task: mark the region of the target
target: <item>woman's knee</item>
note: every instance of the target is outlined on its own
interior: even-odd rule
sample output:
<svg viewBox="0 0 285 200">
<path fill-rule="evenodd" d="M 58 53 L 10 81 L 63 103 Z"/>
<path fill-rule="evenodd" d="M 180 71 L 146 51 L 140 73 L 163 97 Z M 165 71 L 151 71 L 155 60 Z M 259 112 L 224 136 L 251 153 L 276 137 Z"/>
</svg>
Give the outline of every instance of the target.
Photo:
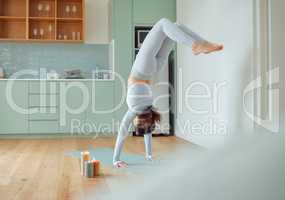
<svg viewBox="0 0 285 200">
<path fill-rule="evenodd" d="M 165 18 L 161 18 L 158 23 L 162 24 L 171 23 L 172 23 L 169 19 Z"/>
</svg>

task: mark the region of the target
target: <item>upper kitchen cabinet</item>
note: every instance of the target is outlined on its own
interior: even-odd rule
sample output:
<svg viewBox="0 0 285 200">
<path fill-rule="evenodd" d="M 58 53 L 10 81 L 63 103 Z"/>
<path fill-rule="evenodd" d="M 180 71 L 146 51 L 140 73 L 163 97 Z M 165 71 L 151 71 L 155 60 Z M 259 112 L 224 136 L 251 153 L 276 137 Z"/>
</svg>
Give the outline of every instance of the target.
<svg viewBox="0 0 285 200">
<path fill-rule="evenodd" d="M 26 24 L 26 18 L 27 14 L 26 9 L 26 0 L 0 0 L 0 39 L 3 40 L 25 40 L 27 31 Z"/>
<path fill-rule="evenodd" d="M 85 20 L 85 0 L 0 0 L 0 41 L 10 41 L 55 42 L 83 42 L 85 38 L 84 30 Z"/>
<path fill-rule="evenodd" d="M 89 44 L 109 44 L 111 40 L 111 17 L 112 1 L 110 0 L 85 0 L 86 4 L 86 36 L 85 42 Z"/>
<path fill-rule="evenodd" d="M 25 18 L 26 16 L 26 6 L 27 0 L 0 0 L 0 17 L 5 18 Z"/>
<path fill-rule="evenodd" d="M 153 24 L 159 20 L 160 18 L 164 17 L 174 21 L 176 18 L 176 0 L 133 0 L 133 14 L 134 24 Z"/>
</svg>

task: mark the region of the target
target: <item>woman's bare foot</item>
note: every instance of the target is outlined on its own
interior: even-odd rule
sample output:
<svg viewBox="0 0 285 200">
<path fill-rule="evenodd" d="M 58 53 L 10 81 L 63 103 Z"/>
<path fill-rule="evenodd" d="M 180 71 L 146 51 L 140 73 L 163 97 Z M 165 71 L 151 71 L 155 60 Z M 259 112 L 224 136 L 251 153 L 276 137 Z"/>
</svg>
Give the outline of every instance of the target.
<svg viewBox="0 0 285 200">
<path fill-rule="evenodd" d="M 223 45 L 212 43 L 205 41 L 207 42 L 195 42 L 192 47 L 192 50 L 194 55 L 198 55 L 202 53 L 207 54 L 217 51 L 221 51 L 223 49 Z"/>
</svg>

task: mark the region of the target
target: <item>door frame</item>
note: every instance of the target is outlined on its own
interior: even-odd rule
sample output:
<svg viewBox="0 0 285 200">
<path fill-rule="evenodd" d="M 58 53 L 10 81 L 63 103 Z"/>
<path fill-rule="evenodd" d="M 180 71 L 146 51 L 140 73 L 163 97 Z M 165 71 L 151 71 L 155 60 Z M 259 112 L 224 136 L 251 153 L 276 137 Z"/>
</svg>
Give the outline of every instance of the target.
<svg viewBox="0 0 285 200">
<path fill-rule="evenodd" d="M 279 124 L 278 127 L 273 125 L 275 120 L 279 120 L 277 115 L 276 119 L 276 113 L 274 113 L 276 108 L 276 97 L 274 97 L 274 91 L 273 86 L 276 82 L 276 74 L 279 82 L 278 68 L 276 72 L 276 68 L 272 65 L 272 32 L 271 34 L 272 26 L 272 7 L 271 9 L 272 0 L 254 0 L 254 31 L 253 35 L 254 41 L 254 57 L 253 62 L 254 70 L 253 74 L 255 78 L 260 78 L 261 85 L 260 90 L 255 91 L 254 96 L 254 113 L 256 117 L 254 127 L 256 128 L 260 128 L 260 125 L 264 127 L 269 126 L 275 130 L 279 129 Z M 278 103 L 280 101 L 277 99 Z"/>
</svg>

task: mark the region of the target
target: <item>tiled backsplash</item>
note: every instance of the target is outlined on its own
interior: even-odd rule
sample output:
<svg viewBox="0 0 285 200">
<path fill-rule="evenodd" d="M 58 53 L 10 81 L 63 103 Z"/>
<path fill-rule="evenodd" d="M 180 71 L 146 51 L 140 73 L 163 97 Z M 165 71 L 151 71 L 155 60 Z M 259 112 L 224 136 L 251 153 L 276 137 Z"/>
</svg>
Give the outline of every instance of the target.
<svg viewBox="0 0 285 200">
<path fill-rule="evenodd" d="M 41 68 L 45 68 L 47 71 L 54 70 L 61 75 L 65 69 L 81 69 L 84 74 L 91 73 L 92 70 L 109 70 L 109 45 L 105 44 L 100 45 L 72 44 L 31 44 L 9 43 L 0 43 L 0 65 L 4 70 L 7 78 L 12 74 L 21 70 L 26 69 L 38 70 Z"/>
</svg>

